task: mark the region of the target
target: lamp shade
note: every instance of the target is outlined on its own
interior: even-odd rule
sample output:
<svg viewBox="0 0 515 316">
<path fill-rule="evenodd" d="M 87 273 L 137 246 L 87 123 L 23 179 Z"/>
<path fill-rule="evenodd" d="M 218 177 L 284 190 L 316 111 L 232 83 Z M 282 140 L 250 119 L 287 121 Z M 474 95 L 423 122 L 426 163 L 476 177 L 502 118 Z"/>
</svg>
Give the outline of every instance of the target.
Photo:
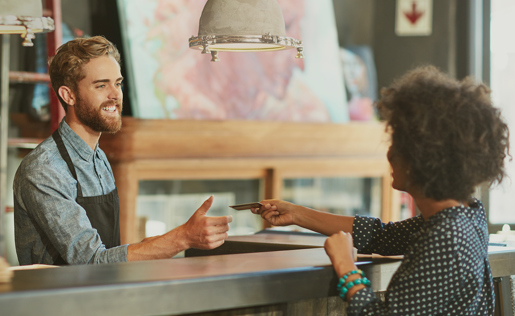
<svg viewBox="0 0 515 316">
<path fill-rule="evenodd" d="M 24 39 L 23 46 L 33 46 L 32 40 L 35 36 L 34 33 L 54 31 L 54 21 L 50 18 L 42 16 L 42 4 L 41 0 L 2 0 L 0 3 L 0 33 L 7 34 L 20 34 Z"/>
<path fill-rule="evenodd" d="M 213 1 L 211 0 L 206 3 L 201 16 L 199 24 L 199 35 L 260 35 L 269 33 L 275 35 L 286 36 L 284 19 L 279 5 L 276 0 L 240 1 L 229 0 L 223 1 Z"/>
<path fill-rule="evenodd" d="M 302 41 L 286 36 L 284 19 L 279 5 L 276 0 L 208 0 L 203 10 L 199 23 L 199 31 L 197 37 L 192 36 L 189 41 L 190 48 L 202 50 L 204 54 L 211 53 L 213 57 L 212 61 L 218 61 L 217 51 L 250 52 L 273 51 L 294 48 L 298 51 L 297 58 L 302 58 Z"/>
</svg>

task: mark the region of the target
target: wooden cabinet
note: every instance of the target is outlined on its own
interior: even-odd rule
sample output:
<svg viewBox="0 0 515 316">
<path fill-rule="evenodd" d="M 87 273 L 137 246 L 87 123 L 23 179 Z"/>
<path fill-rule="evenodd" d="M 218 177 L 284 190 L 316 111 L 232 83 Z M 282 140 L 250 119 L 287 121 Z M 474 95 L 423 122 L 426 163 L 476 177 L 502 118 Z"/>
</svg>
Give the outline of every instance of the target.
<svg viewBox="0 0 515 316">
<path fill-rule="evenodd" d="M 263 179 L 264 186 L 263 191 L 264 198 L 280 198 L 284 178 L 299 177 L 378 177 L 382 179 L 382 220 L 399 220 L 399 197 L 391 187 L 390 170 L 386 157 L 389 140 L 382 123 L 317 124 L 251 121 L 191 121 L 169 120 L 146 120 L 124 117 L 122 130 L 115 135 L 103 134 L 99 145 L 106 153 L 112 166 L 120 197 L 121 211 L 120 215 L 122 243 L 138 242 L 138 220 L 136 214 L 136 203 L 139 181 L 175 179 L 187 180 L 198 179 Z"/>
</svg>

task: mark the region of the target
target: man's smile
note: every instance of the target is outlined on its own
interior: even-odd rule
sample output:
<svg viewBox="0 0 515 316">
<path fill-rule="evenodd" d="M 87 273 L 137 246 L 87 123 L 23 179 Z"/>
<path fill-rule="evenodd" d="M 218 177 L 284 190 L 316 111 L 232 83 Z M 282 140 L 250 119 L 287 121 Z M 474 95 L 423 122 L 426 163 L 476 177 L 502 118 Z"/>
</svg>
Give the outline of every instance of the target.
<svg viewBox="0 0 515 316">
<path fill-rule="evenodd" d="M 116 105 L 112 105 L 110 106 L 106 106 L 101 109 L 108 112 L 113 112 L 117 111 L 117 107 Z"/>
</svg>

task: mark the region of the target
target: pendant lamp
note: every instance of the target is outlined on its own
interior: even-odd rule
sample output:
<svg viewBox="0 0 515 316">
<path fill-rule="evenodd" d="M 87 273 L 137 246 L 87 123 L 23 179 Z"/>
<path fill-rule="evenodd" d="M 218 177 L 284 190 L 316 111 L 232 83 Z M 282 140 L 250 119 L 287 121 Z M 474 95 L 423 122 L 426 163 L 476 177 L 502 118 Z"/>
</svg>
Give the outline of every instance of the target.
<svg viewBox="0 0 515 316">
<path fill-rule="evenodd" d="M 303 58 L 303 48 L 302 41 L 286 36 L 284 18 L 277 0 L 208 0 L 204 7 L 199 23 L 199 31 L 197 37 L 192 36 L 189 40 L 189 48 L 201 50 L 202 54 L 211 54 L 213 62 L 219 60 L 218 51 L 239 52 L 259 52 L 274 51 L 295 48 L 297 52 L 296 58 Z"/>
<path fill-rule="evenodd" d="M 35 33 L 49 32 L 54 30 L 54 22 L 52 18 L 42 16 L 42 0 L 2 0 L 0 3 L 0 34 L 20 34 L 24 40 L 22 44 L 24 46 L 34 46 L 32 41 L 35 37 Z"/>
</svg>

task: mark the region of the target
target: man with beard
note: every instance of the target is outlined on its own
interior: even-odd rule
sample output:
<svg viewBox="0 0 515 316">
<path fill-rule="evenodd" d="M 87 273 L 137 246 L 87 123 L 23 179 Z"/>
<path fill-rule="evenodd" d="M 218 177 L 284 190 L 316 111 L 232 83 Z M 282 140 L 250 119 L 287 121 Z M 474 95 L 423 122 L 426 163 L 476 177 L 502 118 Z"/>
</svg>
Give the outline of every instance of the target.
<svg viewBox="0 0 515 316">
<path fill-rule="evenodd" d="M 79 38 L 62 45 L 49 63 L 49 70 L 52 86 L 67 114 L 55 132 L 24 158 L 16 173 L 13 186 L 14 193 L 15 241 L 19 264 L 89 264 L 170 258 L 187 248 L 212 249 L 221 245 L 227 237 L 228 225 L 232 220 L 231 216 L 209 217 L 205 216 L 212 203 L 213 197 L 208 198 L 186 223 L 162 235 L 145 239 L 138 243 L 120 246 L 119 217 L 119 201 L 112 170 L 104 152 L 97 145 L 102 132 L 115 133 L 120 130 L 123 95 L 121 89 L 123 78 L 120 71 L 120 55 L 114 45 L 104 38 L 98 36 L 87 39 Z"/>
</svg>

